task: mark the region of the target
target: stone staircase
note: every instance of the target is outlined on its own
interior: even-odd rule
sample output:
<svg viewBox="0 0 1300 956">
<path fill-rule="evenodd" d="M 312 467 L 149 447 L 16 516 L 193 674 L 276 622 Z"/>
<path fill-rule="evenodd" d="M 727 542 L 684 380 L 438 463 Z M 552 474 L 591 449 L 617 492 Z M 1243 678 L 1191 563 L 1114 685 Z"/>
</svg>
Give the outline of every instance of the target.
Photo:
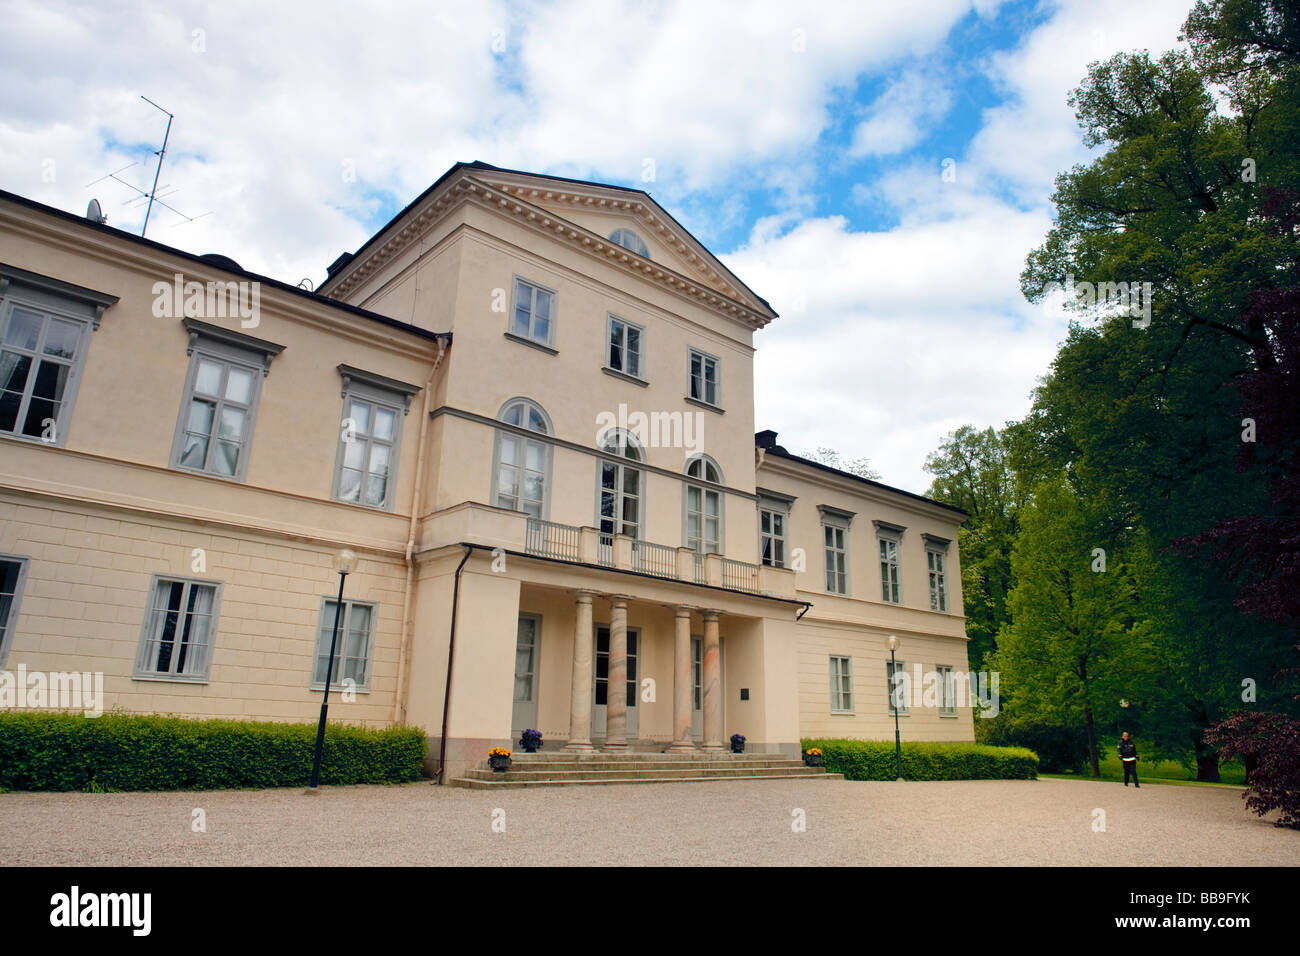
<svg viewBox="0 0 1300 956">
<path fill-rule="evenodd" d="M 449 780 L 449 785 L 474 789 L 517 788 L 546 786 L 689 782 L 805 778 L 843 780 L 843 775 L 826 773 L 822 767 L 807 767 L 800 759 L 783 757 L 775 754 L 627 753 L 596 752 L 588 754 L 559 752 L 548 754 L 515 753 L 509 771 L 493 772 L 486 761 L 467 772 L 464 777 Z"/>
</svg>

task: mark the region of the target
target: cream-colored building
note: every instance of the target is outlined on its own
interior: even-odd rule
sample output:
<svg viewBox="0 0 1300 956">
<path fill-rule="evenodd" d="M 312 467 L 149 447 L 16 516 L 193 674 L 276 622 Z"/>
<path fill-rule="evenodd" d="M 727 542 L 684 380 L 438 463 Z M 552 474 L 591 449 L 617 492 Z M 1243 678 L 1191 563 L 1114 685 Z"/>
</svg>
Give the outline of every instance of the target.
<svg viewBox="0 0 1300 956">
<path fill-rule="evenodd" d="M 354 254 L 341 255 L 315 293 L 245 272 L 224 256 L 196 256 L 6 193 L 0 200 L 0 669 L 104 674 L 105 706 L 131 711 L 303 721 L 317 717 L 333 629 L 340 548 L 360 557 L 346 580 L 330 719 L 375 725 L 416 724 L 430 737 L 430 768 L 454 776 L 528 727 L 541 730 L 551 748 L 718 748 L 738 732 L 751 750 L 797 754 L 800 736 L 892 737 L 887 681 L 889 635 L 907 672 L 939 673 L 937 703 L 915 693 L 899 713 L 905 739 L 972 740 L 971 708 L 955 705 L 943 673 L 967 668 L 956 537 L 961 511 L 793 456 L 754 426 L 753 335 L 777 315 L 643 191 L 515 172 L 475 163 L 456 165 Z"/>
</svg>

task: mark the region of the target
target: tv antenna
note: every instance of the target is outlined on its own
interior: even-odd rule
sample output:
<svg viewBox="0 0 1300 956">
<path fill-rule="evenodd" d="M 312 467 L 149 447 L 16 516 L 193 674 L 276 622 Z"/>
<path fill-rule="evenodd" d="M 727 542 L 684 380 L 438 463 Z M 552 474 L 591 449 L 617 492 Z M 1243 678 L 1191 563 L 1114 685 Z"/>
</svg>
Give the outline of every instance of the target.
<svg viewBox="0 0 1300 956">
<path fill-rule="evenodd" d="M 157 185 L 173 119 L 174 115 L 149 99 L 141 94 L 141 99 L 168 115 L 168 121 L 161 150 L 157 151 L 158 160 L 153 187 L 149 194 L 149 202 L 147 207 L 141 234 L 143 238 L 147 229 L 148 221 L 157 190 Z"/>
<path fill-rule="evenodd" d="M 160 193 L 158 184 L 162 165 L 167 149 L 170 131 L 174 115 L 146 97 L 141 94 L 140 98 L 168 116 L 168 120 L 162 147 L 153 153 L 158 156 L 158 160 L 152 187 L 148 192 L 121 178 L 118 174 L 141 163 L 133 162 L 87 185 L 87 189 L 106 179 L 113 179 L 139 194 L 126 202 L 129 204 L 147 200 L 146 212 L 140 236 L 145 236 L 152 206 L 156 204 L 173 212 L 189 223 L 210 213 L 205 213 L 195 217 L 188 216 L 162 200 L 161 196 L 170 196 L 175 190 L 168 184 L 164 184 Z"/>
</svg>

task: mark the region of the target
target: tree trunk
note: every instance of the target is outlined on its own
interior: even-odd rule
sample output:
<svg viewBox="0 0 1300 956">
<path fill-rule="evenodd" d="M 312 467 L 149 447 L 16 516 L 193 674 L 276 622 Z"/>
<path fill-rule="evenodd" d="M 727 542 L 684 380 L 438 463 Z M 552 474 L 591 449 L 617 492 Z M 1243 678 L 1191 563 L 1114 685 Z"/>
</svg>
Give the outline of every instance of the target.
<svg viewBox="0 0 1300 956">
<path fill-rule="evenodd" d="M 1091 707 L 1085 707 L 1084 712 L 1086 724 L 1090 764 L 1092 777 L 1100 778 L 1099 762 L 1093 713 Z"/>
<path fill-rule="evenodd" d="M 1200 702 L 1197 714 L 1199 718 L 1198 725 L 1194 727 L 1191 734 L 1197 763 L 1197 781 L 1220 782 L 1219 763 L 1219 755 L 1217 750 L 1207 744 L 1204 739 L 1204 732 L 1210 722 L 1204 706 Z"/>
</svg>

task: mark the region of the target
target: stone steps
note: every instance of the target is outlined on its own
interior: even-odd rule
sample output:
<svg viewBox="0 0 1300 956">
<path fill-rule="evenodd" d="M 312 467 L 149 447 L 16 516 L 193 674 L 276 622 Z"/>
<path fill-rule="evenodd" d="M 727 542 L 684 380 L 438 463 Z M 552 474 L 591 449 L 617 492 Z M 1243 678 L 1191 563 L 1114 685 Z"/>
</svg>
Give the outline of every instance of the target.
<svg viewBox="0 0 1300 956">
<path fill-rule="evenodd" d="M 597 752 L 588 753 L 518 754 L 513 758 L 511 768 L 504 772 L 493 772 L 486 761 L 466 772 L 465 776 L 447 781 L 453 786 L 475 789 L 634 783 L 701 782 L 713 780 L 844 779 L 841 774 L 828 774 L 821 768 L 806 767 L 801 761 L 774 754 L 637 753 Z"/>
</svg>

